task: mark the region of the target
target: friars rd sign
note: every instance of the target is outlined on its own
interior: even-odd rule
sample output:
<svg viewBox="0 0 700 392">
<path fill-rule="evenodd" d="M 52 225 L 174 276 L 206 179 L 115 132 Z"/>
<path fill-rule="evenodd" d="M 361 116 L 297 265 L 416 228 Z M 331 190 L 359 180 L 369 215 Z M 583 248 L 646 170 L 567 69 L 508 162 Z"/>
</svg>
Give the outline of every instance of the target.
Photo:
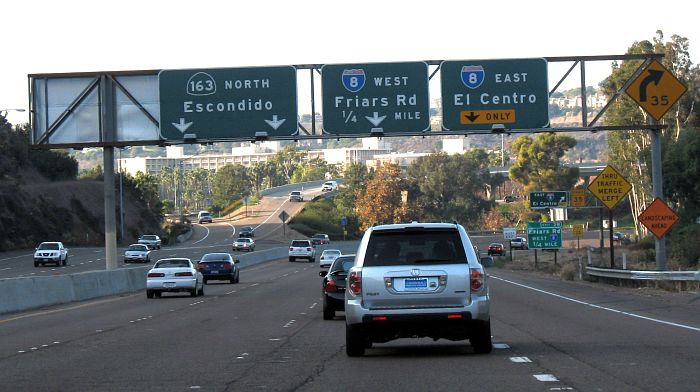
<svg viewBox="0 0 700 392">
<path fill-rule="evenodd" d="M 332 134 L 395 133 L 421 132 L 430 130 L 428 80 L 428 65 L 424 62 L 405 62 L 401 63 L 337 64 L 324 65 L 321 69 L 322 79 L 323 127 L 325 131 Z"/>
<path fill-rule="evenodd" d="M 445 61 L 441 63 L 442 109 L 443 129 L 447 131 L 491 130 L 494 124 L 502 124 L 505 129 L 518 129 L 543 128 L 549 126 L 547 62 L 543 57 L 534 59 Z"/>
<path fill-rule="evenodd" d="M 205 140 L 227 140 L 239 138 L 253 138 L 258 133 L 264 132 L 269 136 L 289 136 L 297 131 L 296 69 L 290 65 L 278 67 L 234 68 L 191 70 L 164 70 L 159 73 L 158 78 L 160 98 L 160 128 L 161 136 L 169 141 L 190 139 Z"/>
</svg>

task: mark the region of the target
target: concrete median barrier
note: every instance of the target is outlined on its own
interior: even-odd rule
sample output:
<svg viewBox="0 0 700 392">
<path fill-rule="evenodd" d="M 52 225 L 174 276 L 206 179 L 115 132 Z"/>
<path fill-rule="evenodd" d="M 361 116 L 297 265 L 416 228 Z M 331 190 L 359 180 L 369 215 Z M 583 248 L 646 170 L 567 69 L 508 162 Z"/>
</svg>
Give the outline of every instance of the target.
<svg viewBox="0 0 700 392">
<path fill-rule="evenodd" d="M 152 265 L 139 267 L 123 268 L 112 270 L 94 271 L 63 275 L 0 279 L 0 314 L 16 312 L 47 306 L 62 304 L 113 295 L 129 293 L 144 290 L 146 286 L 146 275 Z M 240 262 L 238 267 L 243 268 L 265 262 L 288 257 L 288 247 L 278 247 L 235 256 Z"/>
</svg>

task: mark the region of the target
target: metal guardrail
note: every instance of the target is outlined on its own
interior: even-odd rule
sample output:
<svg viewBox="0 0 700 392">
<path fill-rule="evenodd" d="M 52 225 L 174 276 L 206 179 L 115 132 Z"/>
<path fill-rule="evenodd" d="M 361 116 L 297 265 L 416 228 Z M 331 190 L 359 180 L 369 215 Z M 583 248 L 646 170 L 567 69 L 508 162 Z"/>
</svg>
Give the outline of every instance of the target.
<svg viewBox="0 0 700 392">
<path fill-rule="evenodd" d="M 635 280 L 646 280 L 669 281 L 700 281 L 700 271 L 645 271 L 623 270 L 612 269 L 593 267 L 586 267 L 587 275 L 602 277 Z"/>
</svg>

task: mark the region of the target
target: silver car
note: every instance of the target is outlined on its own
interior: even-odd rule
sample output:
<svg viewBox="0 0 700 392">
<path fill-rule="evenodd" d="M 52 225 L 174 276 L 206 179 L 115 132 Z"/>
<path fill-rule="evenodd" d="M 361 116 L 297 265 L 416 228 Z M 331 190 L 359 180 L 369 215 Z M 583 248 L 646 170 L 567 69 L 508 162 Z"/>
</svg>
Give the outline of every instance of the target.
<svg viewBox="0 0 700 392">
<path fill-rule="evenodd" d="M 251 252 L 255 250 L 255 243 L 253 239 L 244 237 L 238 237 L 232 244 L 232 250 L 234 251 L 238 251 L 243 250 Z"/>
<path fill-rule="evenodd" d="M 374 343 L 381 343 L 400 338 L 427 337 L 434 339 L 462 340 L 469 339 L 475 353 L 489 353 L 492 349 L 490 321 L 490 301 L 486 273 L 464 228 L 459 224 L 413 222 L 409 224 L 398 224 L 375 226 L 366 231 L 358 248 L 355 264 L 348 272 L 345 296 L 346 336 L 346 353 L 350 356 L 360 356 Z"/>
<path fill-rule="evenodd" d="M 148 246 L 143 244 L 132 244 L 125 250 L 124 257 L 124 263 L 137 262 L 141 262 L 146 263 L 150 262 L 150 256 L 151 252 Z"/>
<path fill-rule="evenodd" d="M 204 295 L 204 286 L 202 273 L 198 271 L 192 261 L 187 258 L 168 258 L 158 260 L 152 269 L 147 273 L 146 290 L 147 298 L 160 297 L 163 292 L 189 292 L 192 297 L 200 295 Z"/>
</svg>

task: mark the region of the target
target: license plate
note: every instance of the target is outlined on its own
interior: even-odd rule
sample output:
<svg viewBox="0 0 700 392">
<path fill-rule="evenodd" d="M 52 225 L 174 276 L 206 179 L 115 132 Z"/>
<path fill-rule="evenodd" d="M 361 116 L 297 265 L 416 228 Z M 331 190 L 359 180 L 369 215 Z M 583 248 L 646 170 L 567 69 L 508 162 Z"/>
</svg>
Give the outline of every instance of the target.
<svg viewBox="0 0 700 392">
<path fill-rule="evenodd" d="M 213 274 L 217 274 L 220 272 L 217 270 L 211 270 L 210 273 Z"/>
<path fill-rule="evenodd" d="M 404 286 L 406 290 L 423 290 L 427 289 L 427 279 L 422 278 L 424 279 L 405 279 L 404 282 Z"/>
<path fill-rule="evenodd" d="M 168 288 L 173 288 L 177 285 L 176 284 L 175 282 L 165 282 L 164 284 L 163 282 L 163 287 Z"/>
</svg>

